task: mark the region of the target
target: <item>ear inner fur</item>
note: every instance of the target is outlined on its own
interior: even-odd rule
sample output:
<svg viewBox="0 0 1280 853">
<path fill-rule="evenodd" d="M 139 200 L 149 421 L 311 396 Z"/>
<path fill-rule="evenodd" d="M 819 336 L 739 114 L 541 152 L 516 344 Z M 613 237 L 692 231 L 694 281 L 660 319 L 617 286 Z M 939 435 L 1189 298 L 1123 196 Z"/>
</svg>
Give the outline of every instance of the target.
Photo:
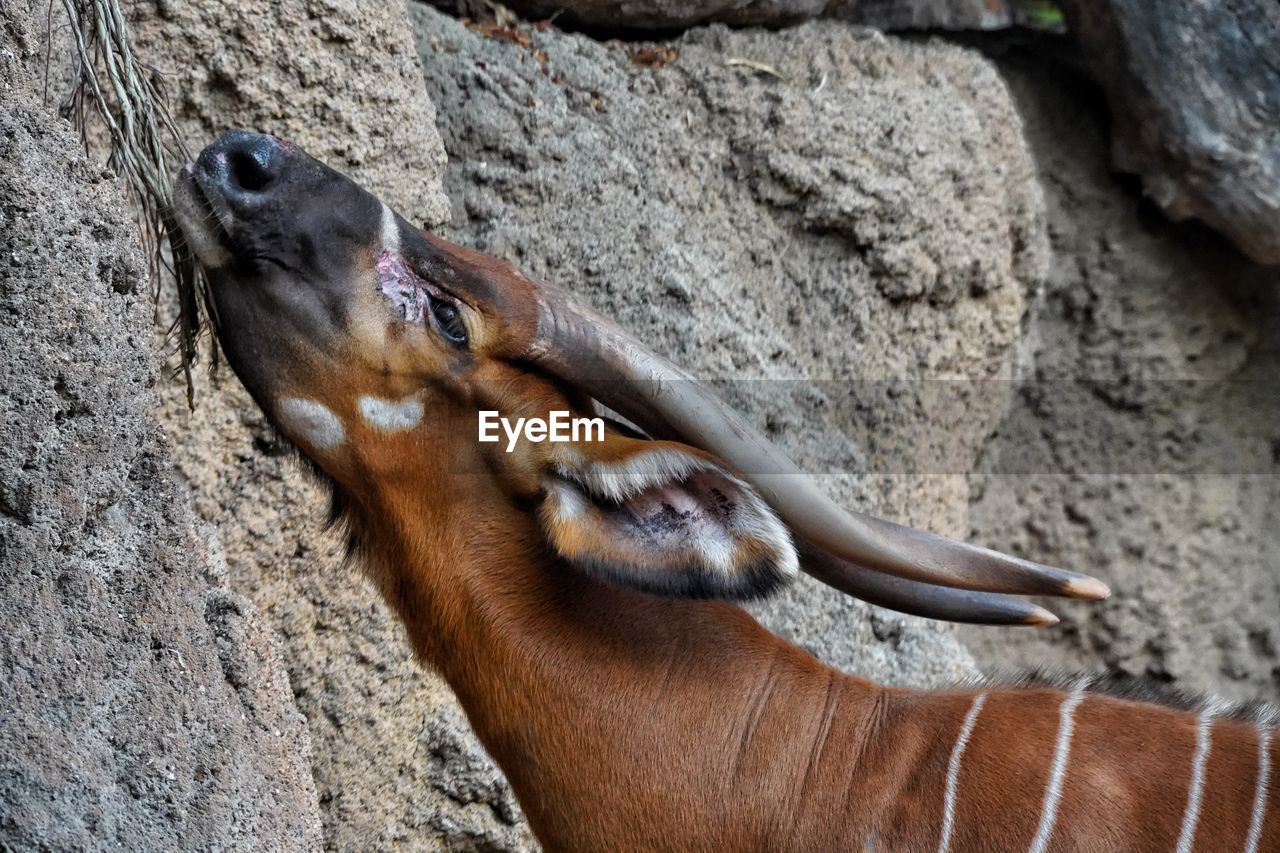
<svg viewBox="0 0 1280 853">
<path fill-rule="evenodd" d="M 799 563 L 788 531 L 751 487 L 701 452 L 669 442 L 646 442 L 612 435 L 606 446 L 591 448 L 577 444 L 544 474 L 544 497 L 539 513 L 550 543 L 561 555 L 580 568 L 616 584 L 669 595 L 739 599 L 763 596 L 795 576 Z"/>
</svg>

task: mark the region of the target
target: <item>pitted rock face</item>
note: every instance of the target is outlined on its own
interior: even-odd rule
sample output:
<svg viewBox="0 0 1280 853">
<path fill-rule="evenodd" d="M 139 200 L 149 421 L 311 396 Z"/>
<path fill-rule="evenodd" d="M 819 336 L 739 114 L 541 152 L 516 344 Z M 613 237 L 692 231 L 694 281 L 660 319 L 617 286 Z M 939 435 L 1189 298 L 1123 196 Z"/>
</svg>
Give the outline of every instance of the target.
<svg viewBox="0 0 1280 853">
<path fill-rule="evenodd" d="M 1037 22 L 1036 16 L 1014 0 L 751 0 L 634 0 L 624 4 L 594 0 L 512 0 L 509 5 L 531 20 L 556 15 L 575 25 L 611 28 L 622 27 L 669 31 L 691 26 L 721 23 L 736 26 L 788 26 L 813 17 L 829 17 L 886 30 L 952 29 L 956 30 L 993 29 Z"/>
<path fill-rule="evenodd" d="M 252 128 L 288 139 L 322 161 L 341 169 L 416 222 L 437 224 L 449 218 L 449 204 L 440 182 L 446 155 L 434 130 L 434 108 L 422 91 L 421 69 L 415 60 L 404 5 L 335 0 L 317 3 L 306 0 L 193 0 L 181 3 L 153 2 L 124 4 L 135 52 L 167 68 L 169 91 L 181 94 L 170 103 L 175 122 L 193 149 L 229 127 Z M 169 56 L 182 56 L 182 62 L 164 63 Z"/>
<path fill-rule="evenodd" d="M 122 208 L 123 188 L 99 162 L 85 157 L 70 125 L 47 107 L 39 81 L 46 55 L 21 35 L 26 3 L 0 3 L 0 226 L 5 255 L 0 277 L 0 529 L 0 627 L 6 638 L 0 661 L 0 850 L 30 850 L 321 849 L 322 839 L 307 725 L 295 706 L 277 638 L 251 603 L 226 588 L 226 565 L 211 528 L 198 518 L 174 474 L 171 450 L 156 422 L 157 354 L 150 348 L 154 311 L 134 219 Z M 43 8 L 27 30 L 44 33 Z"/>
</svg>

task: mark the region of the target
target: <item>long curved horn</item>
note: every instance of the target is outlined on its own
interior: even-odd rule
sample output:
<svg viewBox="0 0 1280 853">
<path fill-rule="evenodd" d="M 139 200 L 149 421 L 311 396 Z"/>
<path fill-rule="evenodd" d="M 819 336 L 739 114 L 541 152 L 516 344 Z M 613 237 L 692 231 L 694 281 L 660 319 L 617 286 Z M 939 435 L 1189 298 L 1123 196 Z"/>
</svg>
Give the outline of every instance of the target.
<svg viewBox="0 0 1280 853">
<path fill-rule="evenodd" d="M 1035 563 L 919 531 L 841 508 L 789 459 L 688 373 L 656 354 L 562 288 L 539 281 L 535 289 L 539 314 L 533 338 L 522 358 L 575 385 L 657 437 L 677 438 L 717 455 L 750 481 L 797 536 L 849 563 L 908 580 L 984 592 L 1063 596 L 1096 600 L 1108 597 L 1108 587 L 1092 577 Z"/>
<path fill-rule="evenodd" d="M 797 542 L 802 569 L 812 577 L 837 590 L 864 601 L 904 613 L 950 622 L 1010 626 L 1052 626 L 1059 622 L 1058 617 L 1046 609 L 1022 598 L 990 592 L 979 592 L 925 583 L 864 568 L 837 557 L 807 542 Z"/>
</svg>

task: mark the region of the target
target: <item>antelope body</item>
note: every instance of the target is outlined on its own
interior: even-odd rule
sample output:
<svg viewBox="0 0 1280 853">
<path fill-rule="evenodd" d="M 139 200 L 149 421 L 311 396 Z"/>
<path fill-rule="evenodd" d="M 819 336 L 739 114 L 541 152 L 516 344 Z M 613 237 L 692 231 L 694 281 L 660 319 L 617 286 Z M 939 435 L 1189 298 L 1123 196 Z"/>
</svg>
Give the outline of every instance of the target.
<svg viewBox="0 0 1280 853">
<path fill-rule="evenodd" d="M 549 850 L 1280 850 L 1280 749 L 1275 714 L 1145 698 L 1085 679 L 1063 684 L 979 685 L 934 692 L 889 689 L 838 672 L 765 630 L 729 599 L 765 594 L 800 569 L 851 594 L 923 615 L 970 621 L 1045 624 L 1054 617 L 1010 593 L 1106 596 L 1097 581 L 892 525 L 835 507 L 783 457 L 693 380 L 560 290 L 528 279 L 502 262 L 416 231 L 358 186 L 274 137 L 230 132 L 179 175 L 177 203 L 185 232 L 207 271 L 214 324 L 233 368 L 272 420 L 328 478 L 367 570 L 407 627 L 416 652 L 453 686 L 478 736 L 508 777 L 537 836 Z M 593 398 L 620 412 L 644 432 L 611 421 L 601 441 L 520 442 L 510 449 L 477 440 L 477 411 L 543 418 L 555 410 L 594 417 Z"/>
</svg>

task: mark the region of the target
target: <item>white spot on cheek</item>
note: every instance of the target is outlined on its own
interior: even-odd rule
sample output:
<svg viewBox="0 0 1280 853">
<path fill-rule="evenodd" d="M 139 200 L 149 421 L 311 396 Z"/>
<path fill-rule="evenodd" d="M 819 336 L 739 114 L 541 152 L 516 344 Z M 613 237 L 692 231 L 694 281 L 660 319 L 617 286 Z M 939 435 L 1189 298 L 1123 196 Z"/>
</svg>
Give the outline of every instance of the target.
<svg viewBox="0 0 1280 853">
<path fill-rule="evenodd" d="M 399 226 L 395 213 L 383 202 L 381 208 L 382 213 L 381 222 L 381 233 L 384 251 L 393 254 L 398 254 L 400 249 L 400 235 Z"/>
<path fill-rule="evenodd" d="M 421 402 L 411 399 L 396 402 L 369 396 L 363 396 L 358 401 L 359 409 L 365 420 L 374 427 L 389 432 L 405 431 L 415 428 L 423 418 L 424 408 Z"/>
<path fill-rule="evenodd" d="M 281 398 L 277 404 L 277 414 L 284 430 L 317 450 L 326 450 L 341 444 L 345 441 L 345 431 L 342 423 L 332 411 L 318 402 L 296 398 Z"/>
</svg>

